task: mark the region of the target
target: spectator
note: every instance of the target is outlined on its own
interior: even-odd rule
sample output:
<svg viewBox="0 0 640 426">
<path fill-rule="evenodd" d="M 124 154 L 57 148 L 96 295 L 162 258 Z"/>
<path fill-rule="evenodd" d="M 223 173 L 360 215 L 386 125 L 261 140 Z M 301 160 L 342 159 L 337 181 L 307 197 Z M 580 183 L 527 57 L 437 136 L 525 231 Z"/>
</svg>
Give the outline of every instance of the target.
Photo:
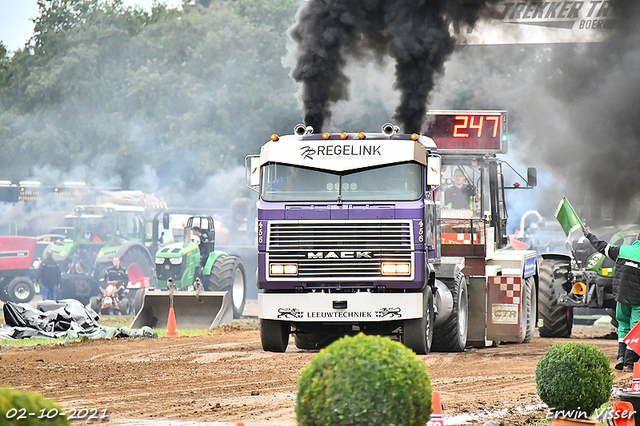
<svg viewBox="0 0 640 426">
<path fill-rule="evenodd" d="M 45 258 L 40 265 L 37 276 L 36 281 L 39 285 L 41 294 L 43 300 L 56 300 L 56 293 L 61 281 L 61 275 L 59 265 L 53 258 L 53 250 L 47 250 L 45 254 Z"/>
</svg>

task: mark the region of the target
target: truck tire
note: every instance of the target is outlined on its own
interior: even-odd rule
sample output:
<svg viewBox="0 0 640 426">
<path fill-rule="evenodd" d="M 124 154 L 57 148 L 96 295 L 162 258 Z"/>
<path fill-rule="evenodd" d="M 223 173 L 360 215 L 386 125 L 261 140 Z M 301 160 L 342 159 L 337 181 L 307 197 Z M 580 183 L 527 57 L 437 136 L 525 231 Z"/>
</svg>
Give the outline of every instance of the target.
<svg viewBox="0 0 640 426">
<path fill-rule="evenodd" d="M 147 249 L 140 245 L 134 245 L 127 250 L 121 257 L 120 259 L 122 267 L 126 269 L 132 264 L 136 263 L 141 267 L 144 272 L 144 276 L 149 278 L 149 280 L 151 287 L 155 287 L 155 265 Z M 97 279 L 102 278 L 99 275 Z"/>
<path fill-rule="evenodd" d="M 570 268 L 566 261 L 546 259 L 541 262 L 540 266 L 539 293 L 540 291 L 539 306 L 539 312 L 543 322 L 542 326 L 538 328 L 541 337 L 556 338 L 563 338 L 570 337 L 572 329 L 573 315 L 573 309 L 565 306 L 561 306 L 557 304 L 557 297 L 554 287 L 554 271 L 561 267 L 568 269 Z M 565 284 L 568 278 L 561 276 L 555 279 L 564 281 L 560 284 Z"/>
<path fill-rule="evenodd" d="M 260 334 L 262 346 L 264 351 L 275 352 L 285 352 L 288 345 L 291 328 L 288 322 L 264 319 L 260 319 Z"/>
<path fill-rule="evenodd" d="M 523 289 L 524 290 L 523 297 L 523 310 L 525 314 L 525 322 L 526 324 L 525 335 L 523 343 L 527 343 L 531 341 L 535 332 L 536 320 L 536 313 L 537 297 L 535 287 L 535 282 L 534 277 L 529 277 L 525 279 Z"/>
<path fill-rule="evenodd" d="M 408 348 L 412 350 L 417 354 L 424 355 L 428 354 L 431 348 L 433 341 L 433 333 L 434 313 L 433 292 L 431 287 L 428 284 L 423 291 L 424 309 L 422 318 L 405 320 L 403 327 L 403 333 L 400 341 Z"/>
<path fill-rule="evenodd" d="M 461 271 L 454 280 L 441 280 L 448 286 L 453 298 L 453 308 L 450 317 L 441 326 L 434 330 L 433 344 L 432 347 L 434 351 L 453 352 L 460 352 L 464 351 L 467 342 L 468 324 L 468 298 L 466 278 Z"/>
<path fill-rule="evenodd" d="M 11 301 L 17 303 L 26 303 L 30 302 L 33 298 L 35 294 L 35 289 L 33 283 L 29 278 L 25 277 L 16 277 L 8 284 L 7 289 L 7 293 Z"/>
<path fill-rule="evenodd" d="M 230 293 L 234 319 L 241 318 L 244 309 L 246 294 L 246 276 L 243 262 L 240 257 L 233 255 L 219 255 L 212 268 L 210 276 L 205 281 L 205 289 L 211 291 L 229 291 Z"/>
</svg>

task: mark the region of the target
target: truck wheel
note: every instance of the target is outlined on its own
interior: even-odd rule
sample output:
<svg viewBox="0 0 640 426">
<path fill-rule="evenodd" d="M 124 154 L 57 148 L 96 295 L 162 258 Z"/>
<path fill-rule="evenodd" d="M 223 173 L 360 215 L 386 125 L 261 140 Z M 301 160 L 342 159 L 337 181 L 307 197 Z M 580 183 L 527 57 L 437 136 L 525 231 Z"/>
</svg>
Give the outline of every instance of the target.
<svg viewBox="0 0 640 426">
<path fill-rule="evenodd" d="M 540 265 L 540 274 L 539 285 L 540 289 L 539 310 L 543 323 L 539 330 L 540 337 L 561 338 L 570 337 L 572 329 L 573 315 L 573 310 L 571 307 L 561 306 L 557 304 L 557 297 L 554 287 L 554 271 L 560 268 L 569 270 L 569 266 L 566 261 L 552 260 L 543 260 Z M 564 285 L 568 280 L 565 274 L 558 275 L 556 279 L 563 281 L 559 284 Z"/>
<path fill-rule="evenodd" d="M 260 321 L 260 334 L 263 350 L 271 352 L 285 352 L 288 345 L 291 328 L 289 323 L 281 321 L 262 319 Z"/>
<path fill-rule="evenodd" d="M 401 341 L 407 348 L 411 349 L 417 354 L 425 355 L 429 353 L 432 345 L 434 332 L 433 327 L 434 320 L 433 297 L 433 292 L 431 287 L 427 285 L 424 291 L 424 310 L 422 318 L 406 320 L 404 321 L 403 332 Z"/>
<path fill-rule="evenodd" d="M 524 319 L 526 324 L 525 335 L 523 342 L 527 343 L 531 341 L 535 332 L 536 318 L 536 310 L 537 298 L 535 288 L 535 281 L 533 277 L 529 277 L 524 280 L 523 306 L 523 310 L 525 314 L 525 318 Z"/>
<path fill-rule="evenodd" d="M 448 352 L 460 352 L 464 351 L 467 342 L 468 322 L 468 299 L 466 278 L 461 271 L 454 280 L 441 280 L 448 286 L 453 298 L 453 308 L 450 317 L 441 326 L 434 330 L 433 345 L 433 350 Z"/>
<path fill-rule="evenodd" d="M 216 260 L 212 268 L 211 274 L 205 282 L 206 289 L 210 291 L 220 290 L 230 292 L 233 311 L 233 317 L 236 319 L 241 317 L 244 309 L 246 294 L 246 276 L 243 262 L 240 257 L 233 255 L 220 255 Z"/>
<path fill-rule="evenodd" d="M 149 252 L 143 246 L 131 246 L 120 259 L 122 265 L 126 270 L 132 264 L 137 263 L 141 267 L 144 272 L 144 276 L 149 278 L 151 284 L 154 282 L 155 270 L 155 265 L 152 261 Z M 150 285 L 154 288 L 154 283 Z M 100 279 L 100 276 L 96 278 Z"/>
<path fill-rule="evenodd" d="M 16 277 L 11 281 L 7 287 L 7 292 L 10 300 L 16 303 L 27 303 L 32 300 L 35 294 L 35 289 L 32 282 L 29 278 L 25 277 Z"/>
</svg>

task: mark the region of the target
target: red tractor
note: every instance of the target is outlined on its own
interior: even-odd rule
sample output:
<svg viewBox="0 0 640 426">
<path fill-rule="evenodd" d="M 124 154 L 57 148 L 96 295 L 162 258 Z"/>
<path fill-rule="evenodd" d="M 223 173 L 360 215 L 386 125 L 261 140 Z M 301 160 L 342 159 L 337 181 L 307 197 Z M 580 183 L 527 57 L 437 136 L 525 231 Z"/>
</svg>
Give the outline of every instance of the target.
<svg viewBox="0 0 640 426">
<path fill-rule="evenodd" d="M 0 300 L 5 302 L 10 301 L 18 303 L 27 303 L 35 296 L 35 290 L 33 282 L 36 275 L 36 271 L 33 266 L 37 243 L 37 239 L 33 237 L 0 236 Z"/>
</svg>

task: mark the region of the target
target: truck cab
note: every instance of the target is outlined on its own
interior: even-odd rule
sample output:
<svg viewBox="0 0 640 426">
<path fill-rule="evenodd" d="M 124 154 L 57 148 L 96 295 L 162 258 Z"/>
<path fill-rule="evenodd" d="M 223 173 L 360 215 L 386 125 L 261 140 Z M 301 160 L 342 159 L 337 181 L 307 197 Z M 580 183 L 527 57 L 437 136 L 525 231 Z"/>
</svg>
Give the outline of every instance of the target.
<svg viewBox="0 0 640 426">
<path fill-rule="evenodd" d="M 440 160 L 432 139 L 418 135 L 399 135 L 395 126 L 385 125 L 381 133 L 312 134 L 303 126 L 297 127 L 296 134 L 280 137 L 275 135 L 262 148 L 260 155 L 246 158 L 252 179 L 249 186 L 259 192 L 258 211 L 258 287 L 263 291 L 258 296 L 263 346 L 266 350 L 285 351 L 292 331 L 298 348 L 317 348 L 343 335 L 361 331 L 397 335 L 415 350 L 426 354 L 432 338 L 434 268 L 429 259 L 435 259 L 439 250 L 436 219 L 437 210 L 433 191 L 440 183 Z"/>
</svg>

